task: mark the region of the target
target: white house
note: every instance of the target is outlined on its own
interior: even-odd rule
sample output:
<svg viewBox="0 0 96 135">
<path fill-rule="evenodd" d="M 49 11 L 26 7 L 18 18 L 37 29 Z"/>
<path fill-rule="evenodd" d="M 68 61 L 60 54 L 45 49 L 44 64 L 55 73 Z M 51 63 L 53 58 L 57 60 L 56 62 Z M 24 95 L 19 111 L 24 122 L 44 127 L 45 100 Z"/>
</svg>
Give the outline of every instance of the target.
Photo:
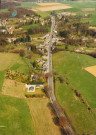
<svg viewBox="0 0 96 135">
<path fill-rule="evenodd" d="M 27 92 L 35 92 L 36 86 L 37 85 L 27 85 L 26 83 L 25 87 L 28 89 Z"/>
<path fill-rule="evenodd" d="M 39 84 L 37 85 L 27 85 L 26 83 L 25 87 L 27 88 L 27 92 L 35 92 L 36 88 L 39 88 L 44 86 Z"/>
</svg>

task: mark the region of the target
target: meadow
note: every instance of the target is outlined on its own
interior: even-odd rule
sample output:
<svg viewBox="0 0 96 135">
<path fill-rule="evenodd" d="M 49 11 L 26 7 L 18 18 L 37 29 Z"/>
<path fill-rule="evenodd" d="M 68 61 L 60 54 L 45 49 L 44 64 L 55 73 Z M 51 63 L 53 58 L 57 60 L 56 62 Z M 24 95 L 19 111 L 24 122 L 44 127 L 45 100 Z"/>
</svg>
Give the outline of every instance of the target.
<svg viewBox="0 0 96 135">
<path fill-rule="evenodd" d="M 29 2 L 21 2 L 21 6 L 17 6 L 20 7 L 28 7 L 26 8 L 30 7 L 28 8 L 32 7 L 39 6 L 37 3 Z"/>
<path fill-rule="evenodd" d="M 95 103 L 96 95 L 96 84 L 95 86 L 96 79 L 95 77 L 83 69 L 86 67 L 96 65 L 96 61 L 95 59 L 91 57 L 86 55 L 78 54 L 70 52 L 60 52 L 53 55 L 53 70 L 60 76 L 64 77 L 64 82 L 66 82 L 66 77 L 67 79 L 67 81 L 82 95 L 85 100 L 91 107 L 94 113 L 90 112 L 86 106 L 86 105 L 82 103 L 82 102 L 76 95 L 72 89 L 69 85 L 65 83 L 60 83 L 57 78 L 57 80 L 55 84 L 55 93 L 57 98 L 59 102 L 64 108 L 66 113 L 70 119 L 72 125 L 78 134 L 83 134 L 83 133 L 87 134 L 88 133 L 92 134 L 96 133 L 96 118 L 94 114 L 95 112 L 96 114 L 96 101 Z M 57 63 L 58 60 L 58 65 Z M 59 59 L 58 57 L 59 55 Z"/>
<path fill-rule="evenodd" d="M 0 135 L 14 135 L 12 134 L 17 135 L 17 134 L 20 135 L 35 135 L 35 132 L 33 122 L 31 117 L 29 108 L 27 104 L 26 100 L 12 97 L 8 96 L 0 95 L 0 127 L 1 125 L 0 130 Z"/>
<path fill-rule="evenodd" d="M 84 20 L 83 19 L 83 23 L 85 21 L 89 21 L 90 23 L 90 25 L 96 25 L 96 1 L 87 1 L 83 2 L 85 1 L 81 2 L 77 1 L 78 2 L 74 1 L 66 1 L 68 2 L 63 2 L 63 4 L 67 4 L 73 8 L 63 10 L 65 11 L 72 12 L 77 14 L 78 15 L 91 14 L 90 18 L 88 18 Z M 88 8 L 92 8 L 90 9 L 95 8 L 95 12 L 94 10 L 92 11 L 88 10 L 90 11 L 83 11 L 84 7 L 85 9 Z"/>
<path fill-rule="evenodd" d="M 40 24 L 31 24 L 29 25 L 24 25 L 23 28 L 25 30 L 35 27 L 40 27 Z"/>
</svg>

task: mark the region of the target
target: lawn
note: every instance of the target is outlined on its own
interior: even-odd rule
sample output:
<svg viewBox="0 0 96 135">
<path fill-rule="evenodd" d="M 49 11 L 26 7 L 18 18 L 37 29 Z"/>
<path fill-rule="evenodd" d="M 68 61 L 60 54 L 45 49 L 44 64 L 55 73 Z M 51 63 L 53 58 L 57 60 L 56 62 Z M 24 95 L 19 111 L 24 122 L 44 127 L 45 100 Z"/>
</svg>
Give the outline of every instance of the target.
<svg viewBox="0 0 96 135">
<path fill-rule="evenodd" d="M 89 66 L 96 65 L 96 61 L 95 59 L 91 57 L 86 55 L 78 54 L 70 52 L 60 52 L 53 55 L 53 68 L 58 74 L 59 75 L 65 76 L 65 78 L 68 78 L 69 82 L 81 93 L 84 98 L 93 109 L 96 113 L 96 88 L 95 81 L 96 83 L 96 78 L 89 73 L 84 70 L 84 68 Z M 89 112 L 86 106 L 82 103 L 80 99 L 76 97 L 75 93 L 73 92 L 71 88 L 64 83 L 62 85 L 60 82 L 56 81 L 55 92 L 56 92 L 56 96 L 62 106 L 65 108 L 66 112 L 70 118 L 73 125 L 78 134 L 96 133 L 96 117 L 94 117 L 93 113 Z M 57 65 L 57 63 L 58 57 L 59 55 L 59 60 Z"/>
<path fill-rule="evenodd" d="M 30 107 L 32 117 L 34 121 L 35 131 L 36 129 L 36 135 L 61 135 L 60 131 L 59 130 L 58 126 L 55 125 L 53 121 L 53 117 L 54 118 L 52 115 L 50 110 L 48 106 L 49 100 L 50 99 L 44 98 L 35 98 L 33 99 L 28 99 L 29 109 Z"/>
<path fill-rule="evenodd" d="M 26 100 L 21 99 L 17 98 L 15 98 L 7 96 L 0 95 L 0 127 L 1 125 L 0 130 L 0 135 L 14 135 L 12 134 L 17 135 L 35 135 L 34 127 L 33 122 L 31 117 L 29 108 L 27 104 Z"/>
</svg>

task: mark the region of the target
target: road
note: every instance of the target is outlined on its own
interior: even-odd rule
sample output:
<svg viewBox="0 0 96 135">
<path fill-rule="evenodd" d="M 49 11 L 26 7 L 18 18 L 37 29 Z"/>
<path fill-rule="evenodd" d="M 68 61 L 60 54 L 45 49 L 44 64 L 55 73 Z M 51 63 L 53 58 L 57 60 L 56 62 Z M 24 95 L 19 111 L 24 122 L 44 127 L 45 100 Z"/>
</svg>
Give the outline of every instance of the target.
<svg viewBox="0 0 96 135">
<path fill-rule="evenodd" d="M 52 24 L 50 36 L 48 50 L 48 71 L 51 75 L 52 76 L 48 78 L 49 94 L 48 92 L 52 105 L 53 103 L 53 106 L 58 118 L 63 117 L 67 117 L 64 115 L 64 111 L 63 113 L 62 109 L 58 103 L 58 101 L 57 101 L 54 93 L 53 82 L 52 67 L 52 40 L 54 36 L 55 24 L 55 16 L 53 16 L 51 17 L 52 23 Z M 69 123 L 68 125 L 63 127 L 64 131 L 64 134 L 67 135 L 75 135 L 75 134 L 72 129 Z"/>
</svg>

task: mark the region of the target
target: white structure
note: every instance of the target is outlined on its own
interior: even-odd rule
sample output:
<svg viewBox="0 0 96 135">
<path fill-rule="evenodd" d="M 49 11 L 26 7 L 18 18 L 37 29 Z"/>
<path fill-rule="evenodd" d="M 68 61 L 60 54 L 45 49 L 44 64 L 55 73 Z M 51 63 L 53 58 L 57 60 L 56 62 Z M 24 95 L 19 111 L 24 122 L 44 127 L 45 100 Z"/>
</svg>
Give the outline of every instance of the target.
<svg viewBox="0 0 96 135">
<path fill-rule="evenodd" d="M 27 92 L 35 92 L 36 88 L 39 88 L 44 86 L 42 85 L 38 85 L 40 84 L 34 85 L 27 85 L 26 83 L 25 87 L 28 89 Z"/>
<path fill-rule="evenodd" d="M 28 89 L 27 92 L 35 92 L 36 86 L 37 85 L 27 85 L 26 83 L 25 87 Z"/>
</svg>

